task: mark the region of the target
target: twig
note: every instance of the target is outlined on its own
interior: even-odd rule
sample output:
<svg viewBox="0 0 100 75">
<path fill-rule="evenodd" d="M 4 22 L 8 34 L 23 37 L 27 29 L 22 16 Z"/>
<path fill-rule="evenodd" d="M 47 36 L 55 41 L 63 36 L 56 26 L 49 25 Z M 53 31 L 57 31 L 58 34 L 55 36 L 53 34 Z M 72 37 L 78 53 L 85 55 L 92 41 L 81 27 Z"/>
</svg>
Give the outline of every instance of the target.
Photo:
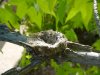
<svg viewBox="0 0 100 75">
<path fill-rule="evenodd" d="M 22 69 L 14 68 L 11 69 L 2 74 L 3 75 L 26 75 L 33 69 L 35 69 L 33 68 L 41 63 L 41 60 L 35 60 L 35 61 L 23 68 Z"/>
<path fill-rule="evenodd" d="M 31 70 L 33 70 L 35 66 L 40 64 L 41 62 L 41 60 L 37 60 L 39 59 L 36 60 L 27 66 L 20 70 L 18 75 L 24 75 L 28 74 Z"/>
<path fill-rule="evenodd" d="M 99 36 L 100 38 L 100 22 L 98 13 L 97 4 L 97 0 L 94 0 L 94 15 L 97 27 Z"/>
</svg>

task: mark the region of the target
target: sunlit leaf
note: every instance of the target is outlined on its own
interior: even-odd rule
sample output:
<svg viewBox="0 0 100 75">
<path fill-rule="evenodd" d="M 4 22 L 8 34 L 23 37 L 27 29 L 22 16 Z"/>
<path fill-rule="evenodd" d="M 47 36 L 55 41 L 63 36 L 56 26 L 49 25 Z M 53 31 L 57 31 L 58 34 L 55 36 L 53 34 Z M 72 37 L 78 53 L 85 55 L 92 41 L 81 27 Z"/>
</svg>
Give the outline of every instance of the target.
<svg viewBox="0 0 100 75">
<path fill-rule="evenodd" d="M 42 16 L 42 14 L 41 13 L 36 11 L 34 7 L 31 7 L 28 11 L 27 13 L 29 17 L 31 22 L 34 23 L 36 23 L 41 30 L 41 28 Z"/>
<path fill-rule="evenodd" d="M 95 49 L 100 50 L 100 39 L 96 41 L 93 45 L 94 48 L 95 46 Z"/>
<path fill-rule="evenodd" d="M 98 9 L 100 12 L 100 3 L 98 3 Z"/>
<path fill-rule="evenodd" d="M 83 0 L 74 0 L 74 5 L 73 3 L 72 8 L 68 14 L 67 19 L 66 17 L 66 22 L 74 17 L 80 10 L 82 3 Z"/>
<path fill-rule="evenodd" d="M 82 6 L 80 10 L 82 15 L 82 19 L 85 27 L 88 31 L 88 24 L 92 16 L 93 5 L 90 3 L 89 3 L 85 0 L 84 0 L 82 4 Z"/>
<path fill-rule="evenodd" d="M 71 30 L 66 30 L 65 36 L 66 36 L 68 40 L 75 41 L 77 41 L 77 36 L 74 31 L 73 29 L 69 29 Z"/>
<path fill-rule="evenodd" d="M 28 6 L 32 6 L 34 4 L 35 0 L 8 0 L 8 3 L 14 5 L 19 5 L 19 4 L 24 2 L 27 3 Z"/>
<path fill-rule="evenodd" d="M 29 6 L 33 6 L 35 2 L 35 0 L 26 0 L 27 5 Z M 24 0 L 22 0 L 22 1 L 23 1 Z"/>
<path fill-rule="evenodd" d="M 9 3 L 12 4 L 16 5 L 20 3 L 20 2 L 24 2 L 26 0 L 8 0 Z"/>
<path fill-rule="evenodd" d="M 57 14 L 58 18 L 63 25 L 64 15 L 65 17 L 66 5 L 66 0 L 62 0 L 59 2 L 58 11 L 57 9 Z"/>
<path fill-rule="evenodd" d="M 19 63 L 20 68 L 21 67 L 24 67 L 28 65 L 29 63 L 30 65 L 30 59 L 27 59 L 26 57 L 27 55 L 25 50 L 23 53 L 23 55 Z"/>
<path fill-rule="evenodd" d="M 49 13 L 50 12 L 48 4 L 48 1 L 46 0 L 37 0 L 37 2 L 41 10 L 45 13 Z"/>
<path fill-rule="evenodd" d="M 20 25 L 19 27 L 18 21 L 19 19 L 12 9 L 11 6 L 6 5 L 5 8 L 5 10 L 8 10 L 6 11 L 8 15 L 9 13 L 8 17 L 9 16 L 8 20 L 14 28 L 19 29 Z"/>
<path fill-rule="evenodd" d="M 83 26 L 82 21 L 81 13 L 77 13 L 79 14 L 75 15 L 75 17 L 70 20 L 73 22 L 73 26 L 71 25 L 72 28 L 81 28 L 82 30 Z"/>
<path fill-rule="evenodd" d="M 22 1 L 24 2 L 20 2 L 17 6 L 16 15 L 17 13 L 18 17 L 22 18 L 21 19 L 25 16 L 28 9 L 28 4 L 27 6 L 26 2 Z"/>
<path fill-rule="evenodd" d="M 50 12 L 51 11 L 53 11 L 55 6 L 57 2 L 57 0 L 47 0 L 48 2 Z"/>
<path fill-rule="evenodd" d="M 18 29 L 19 29 L 18 21 L 18 17 L 9 9 L 10 8 L 6 6 L 5 8 L 0 8 L 0 19 L 1 23 L 6 23 L 8 26 L 9 23 L 7 22 L 10 22 L 12 26 Z"/>
<path fill-rule="evenodd" d="M 71 9 L 72 6 L 74 2 L 73 0 L 67 0 L 66 3 L 66 13 L 68 14 L 70 9 Z"/>
<path fill-rule="evenodd" d="M 26 55 L 27 60 L 28 59 L 32 58 L 32 56 L 30 55 Z"/>
</svg>

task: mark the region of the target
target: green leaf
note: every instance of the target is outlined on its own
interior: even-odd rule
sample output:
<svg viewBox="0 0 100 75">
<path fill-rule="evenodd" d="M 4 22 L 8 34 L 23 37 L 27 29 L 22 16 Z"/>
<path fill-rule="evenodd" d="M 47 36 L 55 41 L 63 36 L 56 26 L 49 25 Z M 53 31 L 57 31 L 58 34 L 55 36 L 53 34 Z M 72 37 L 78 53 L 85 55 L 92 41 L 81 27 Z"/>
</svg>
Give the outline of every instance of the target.
<svg viewBox="0 0 100 75">
<path fill-rule="evenodd" d="M 51 62 L 51 66 L 56 69 L 60 67 L 59 66 L 52 58 Z"/>
<path fill-rule="evenodd" d="M 31 59 L 33 57 L 30 55 L 26 55 L 27 60 L 28 59 Z"/>
<path fill-rule="evenodd" d="M 22 19 L 26 14 L 28 9 L 28 4 L 27 6 L 26 2 L 23 1 L 21 2 L 17 5 L 17 9 L 16 13 L 18 17 Z"/>
<path fill-rule="evenodd" d="M 4 8 L 0 8 L 0 19 L 1 23 L 6 23 L 8 25 L 9 24 L 8 21 L 12 24 L 12 26 L 18 29 L 19 29 L 18 18 L 13 12 L 10 8 L 11 7 L 7 6 Z"/>
<path fill-rule="evenodd" d="M 46 0 L 48 1 L 49 9 L 51 12 L 53 11 L 55 6 L 57 2 L 57 0 Z"/>
<path fill-rule="evenodd" d="M 73 25 L 70 24 L 71 27 L 74 28 L 81 28 L 82 30 L 83 26 L 82 21 L 81 13 L 77 13 L 79 14 L 75 15 L 75 17 L 71 19 L 71 23 L 72 21 Z"/>
<path fill-rule="evenodd" d="M 73 20 L 76 19 L 77 16 L 77 14 L 80 14 L 81 13 L 81 15 L 79 20 L 78 19 L 75 21 L 77 24 L 76 26 L 79 25 L 78 22 L 79 21 L 79 23 L 81 23 L 81 20 L 82 20 L 83 23 L 86 29 L 89 30 L 88 26 L 89 27 L 88 24 L 90 21 L 92 16 L 92 12 L 93 11 L 92 8 L 93 8 L 93 6 L 91 2 L 89 2 L 89 0 L 76 0 L 74 1 L 74 5 L 72 6 L 72 9 L 69 12 L 67 18 L 66 18 L 66 23 L 68 20 L 74 19 Z M 73 17 L 76 17 L 73 19 Z M 81 19 L 81 18 L 83 18 Z M 82 17 L 81 17 L 82 16 Z M 77 21 L 77 22 L 76 22 Z"/>
<path fill-rule="evenodd" d="M 93 45 L 93 48 L 94 46 L 96 50 L 100 50 L 100 39 L 96 41 Z"/>
<path fill-rule="evenodd" d="M 5 22 L 7 18 L 5 17 L 7 16 L 6 11 L 2 8 L 0 8 L 0 20 L 1 22 Z M 4 16 L 4 14 L 5 14 L 5 15 Z M 3 18 L 4 17 L 6 18 Z"/>
<path fill-rule="evenodd" d="M 35 0 L 8 0 L 8 3 L 12 5 L 19 5 L 21 3 L 25 2 L 28 6 L 32 6 L 34 4 Z"/>
<path fill-rule="evenodd" d="M 84 0 L 81 7 L 80 11 L 82 16 L 82 20 L 86 29 L 88 30 L 88 24 L 91 19 L 92 15 L 93 5 L 92 4 L 87 2 L 87 0 Z"/>
<path fill-rule="evenodd" d="M 21 67 L 24 67 L 28 65 L 29 63 L 30 65 L 30 59 L 27 59 L 26 57 L 27 55 L 25 50 L 23 53 L 23 55 L 18 65 Z"/>
<path fill-rule="evenodd" d="M 29 6 L 33 6 L 35 4 L 35 0 L 26 0 L 27 5 Z"/>
<path fill-rule="evenodd" d="M 66 0 L 62 0 L 59 2 L 58 11 L 57 9 L 57 14 L 58 18 L 63 25 L 64 21 L 63 22 L 64 18 L 66 9 Z"/>
<path fill-rule="evenodd" d="M 39 11 L 38 13 L 34 7 L 30 7 L 27 13 L 29 17 L 31 22 L 34 23 L 36 23 L 39 28 L 41 29 L 42 17 L 42 15 Z"/>
<path fill-rule="evenodd" d="M 69 29 L 71 30 L 66 30 L 65 36 L 66 36 L 68 40 L 75 41 L 79 40 L 77 39 L 77 35 L 75 33 L 73 29 Z"/>
<path fill-rule="evenodd" d="M 11 4 L 17 5 L 18 4 L 22 1 L 25 1 L 23 0 L 8 0 L 8 3 Z"/>
<path fill-rule="evenodd" d="M 41 10 L 45 13 L 50 13 L 48 1 L 46 0 L 37 0 L 37 2 Z"/>
<path fill-rule="evenodd" d="M 19 27 L 18 21 L 19 19 L 13 11 L 11 6 L 6 5 L 5 8 L 7 15 L 8 17 L 9 16 L 8 20 L 12 25 L 14 28 L 19 29 L 20 25 Z M 8 15 L 8 14 L 9 14 L 10 15 Z"/>
<path fill-rule="evenodd" d="M 74 17 L 80 10 L 82 3 L 83 0 L 74 0 L 74 4 L 72 6 L 71 10 L 70 10 L 66 19 L 66 22 Z"/>
<path fill-rule="evenodd" d="M 98 3 L 98 11 L 100 11 L 100 3 Z M 100 13 L 100 12 L 99 12 Z"/>
</svg>

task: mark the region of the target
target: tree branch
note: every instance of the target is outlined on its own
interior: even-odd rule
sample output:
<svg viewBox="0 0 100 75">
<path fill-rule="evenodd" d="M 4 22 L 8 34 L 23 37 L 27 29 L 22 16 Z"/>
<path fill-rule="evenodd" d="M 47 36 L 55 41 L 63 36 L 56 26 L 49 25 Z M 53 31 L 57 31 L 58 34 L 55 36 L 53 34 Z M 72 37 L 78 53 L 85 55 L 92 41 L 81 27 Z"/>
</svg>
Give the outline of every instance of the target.
<svg viewBox="0 0 100 75">
<path fill-rule="evenodd" d="M 2 74 L 3 75 L 26 75 L 33 69 L 35 69 L 33 68 L 41 63 L 41 60 L 35 60 L 35 61 L 24 68 L 20 69 L 16 68 L 13 68 Z"/>
<path fill-rule="evenodd" d="M 97 0 L 94 0 L 94 15 L 97 27 L 99 36 L 100 38 L 100 22 L 98 13 L 97 4 Z"/>
<path fill-rule="evenodd" d="M 64 54 L 67 56 L 68 60 L 72 62 L 77 63 L 88 65 L 91 65 L 100 66 L 100 53 L 92 52 L 81 52 L 75 51 L 77 52 L 72 53 L 74 52 L 69 52 L 68 54 Z"/>
<path fill-rule="evenodd" d="M 62 33 L 50 30 L 46 31 L 39 32 L 34 34 L 30 37 L 26 37 L 16 32 L 10 32 L 6 27 L 4 28 L 0 27 L 3 29 L 0 29 L 0 40 L 5 41 L 11 42 L 16 44 L 24 46 L 26 49 L 26 47 L 30 47 L 32 49 L 31 52 L 32 55 L 35 51 L 38 57 L 39 56 L 40 58 L 40 56 L 44 57 L 45 56 L 49 57 L 50 56 L 51 58 L 51 55 L 54 55 L 61 52 L 65 52 L 67 53 L 63 53 L 68 57 L 66 58 L 71 60 L 70 61 L 76 62 L 77 60 L 77 63 L 81 63 L 81 61 L 83 64 L 90 64 L 94 65 L 98 64 L 99 66 L 100 62 L 99 64 L 100 59 L 99 61 L 100 58 L 99 55 L 100 55 L 99 53 L 93 52 L 91 51 L 96 51 L 93 48 L 87 45 L 84 45 L 77 43 L 72 42 L 67 40 Z M 83 61 L 85 61 L 87 62 L 82 62 Z M 82 57 L 82 60 L 81 59 Z M 91 60 L 92 59 L 94 60 Z"/>
<path fill-rule="evenodd" d="M 68 41 L 62 33 L 51 30 L 38 32 L 39 33 L 35 33 L 30 37 L 26 37 L 22 35 L 17 32 L 9 32 L 11 31 L 7 28 L 9 27 L 3 26 L 1 24 L 0 29 L 0 40 L 5 41 L 6 41 L 20 45 L 25 47 L 25 48 L 29 47 L 30 51 L 29 49 L 30 54 L 33 56 L 32 58 L 34 58 L 34 53 L 35 55 L 36 53 L 36 57 L 39 58 L 41 57 L 40 62 L 43 59 L 47 60 L 52 59 L 56 59 L 58 61 L 69 61 L 71 62 L 84 64 L 93 65 L 100 66 L 100 53 L 94 52 L 92 51 L 96 51 L 93 48 L 87 45 L 83 45 L 78 43 L 73 43 L 75 42 Z M 20 73 L 22 73 L 27 70 L 28 71 L 32 70 L 26 68 L 33 67 L 29 65 L 29 66 L 21 70 Z M 31 63 L 31 65 L 33 64 L 35 63 Z"/>
</svg>

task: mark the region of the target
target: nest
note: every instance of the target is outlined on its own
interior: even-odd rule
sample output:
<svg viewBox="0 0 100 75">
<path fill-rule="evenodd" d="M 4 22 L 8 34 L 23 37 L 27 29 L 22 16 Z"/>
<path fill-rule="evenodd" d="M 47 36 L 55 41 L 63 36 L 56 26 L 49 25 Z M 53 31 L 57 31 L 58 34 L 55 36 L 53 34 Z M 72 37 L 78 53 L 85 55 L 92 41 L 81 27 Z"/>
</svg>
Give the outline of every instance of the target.
<svg viewBox="0 0 100 75">
<path fill-rule="evenodd" d="M 27 43 L 31 46 L 33 50 L 31 50 L 37 54 L 37 55 L 42 56 L 49 56 L 58 52 L 60 52 L 65 48 L 67 47 L 64 47 L 68 45 L 66 44 L 67 40 L 62 33 L 51 30 L 47 30 L 49 31 L 40 31 L 42 32 L 32 34 L 31 37 L 30 36 L 27 40 Z"/>
</svg>

